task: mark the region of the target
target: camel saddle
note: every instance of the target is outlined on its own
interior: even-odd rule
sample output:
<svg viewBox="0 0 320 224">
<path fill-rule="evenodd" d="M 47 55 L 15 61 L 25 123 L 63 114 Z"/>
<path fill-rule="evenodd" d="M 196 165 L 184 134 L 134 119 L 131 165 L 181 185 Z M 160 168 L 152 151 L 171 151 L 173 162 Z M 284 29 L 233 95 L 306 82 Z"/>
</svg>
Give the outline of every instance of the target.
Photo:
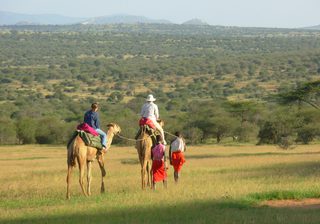
<svg viewBox="0 0 320 224">
<path fill-rule="evenodd" d="M 137 133 L 135 139 L 137 140 L 140 135 L 142 131 L 144 131 L 151 137 L 152 141 L 152 145 L 153 145 L 152 147 L 156 145 L 157 144 L 156 137 L 156 136 L 161 134 L 160 133 L 159 131 L 154 129 L 147 125 L 141 125 L 140 128 Z"/>
<path fill-rule="evenodd" d="M 74 139 L 75 138 L 78 136 L 80 136 L 83 141 L 84 141 L 85 145 L 96 148 L 99 150 L 100 150 L 104 147 L 102 145 L 100 136 L 95 136 L 91 134 L 81 130 L 76 130 L 73 134 L 69 141 L 68 142 L 67 146 L 69 146 Z"/>
</svg>

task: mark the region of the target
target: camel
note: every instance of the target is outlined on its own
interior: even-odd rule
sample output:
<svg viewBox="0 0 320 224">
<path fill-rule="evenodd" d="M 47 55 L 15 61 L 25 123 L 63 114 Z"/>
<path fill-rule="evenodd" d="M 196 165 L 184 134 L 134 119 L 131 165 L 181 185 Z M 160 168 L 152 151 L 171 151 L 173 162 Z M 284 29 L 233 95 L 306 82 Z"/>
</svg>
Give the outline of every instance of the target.
<svg viewBox="0 0 320 224">
<path fill-rule="evenodd" d="M 79 181 L 82 191 L 85 196 L 91 196 L 91 172 L 92 162 L 97 159 L 101 172 L 102 176 L 101 185 L 101 193 L 105 192 L 104 182 L 104 178 L 106 173 L 104 166 L 104 153 L 97 153 L 99 152 L 96 148 L 92 147 L 86 146 L 81 137 L 77 136 L 69 145 L 67 151 L 67 159 L 68 169 L 66 181 L 67 181 L 67 191 L 66 198 L 69 199 L 71 195 L 70 190 L 70 183 L 72 170 L 75 166 L 77 160 L 79 168 Z M 111 123 L 106 126 L 108 127 L 107 136 L 108 139 L 106 148 L 109 149 L 111 145 L 114 135 L 118 134 L 121 130 L 119 126 L 115 123 Z M 87 189 L 85 189 L 84 183 L 85 165 L 86 163 L 87 167 Z"/>
<path fill-rule="evenodd" d="M 145 186 L 153 187 L 151 186 L 152 180 L 152 169 L 151 171 L 152 165 L 151 153 L 152 145 L 152 140 L 149 134 L 148 134 L 145 126 L 144 125 L 141 129 L 141 133 L 137 139 L 135 148 L 137 149 L 138 154 L 141 167 L 141 185 L 143 190 L 147 187 Z M 165 123 L 161 120 L 158 120 L 158 124 L 159 122 L 162 127 Z"/>
</svg>

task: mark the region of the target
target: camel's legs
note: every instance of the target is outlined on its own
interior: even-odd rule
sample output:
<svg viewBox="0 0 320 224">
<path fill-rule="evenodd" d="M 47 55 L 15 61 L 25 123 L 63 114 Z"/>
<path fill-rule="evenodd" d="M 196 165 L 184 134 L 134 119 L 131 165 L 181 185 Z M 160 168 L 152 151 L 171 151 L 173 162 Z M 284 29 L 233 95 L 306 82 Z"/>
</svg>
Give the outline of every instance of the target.
<svg viewBox="0 0 320 224">
<path fill-rule="evenodd" d="M 143 144 L 139 144 L 141 145 L 136 146 L 138 154 L 141 167 L 141 186 L 143 190 L 145 188 L 144 183 L 144 177 L 145 176 L 144 172 L 145 174 L 144 169 L 144 159 L 142 155 L 139 150 L 140 149 L 143 147 Z"/>
<path fill-rule="evenodd" d="M 149 161 L 148 160 L 146 169 L 147 175 L 147 186 L 148 186 L 152 188 L 152 163 L 153 162 Z"/>
<path fill-rule="evenodd" d="M 92 177 L 91 173 L 92 163 L 91 161 L 87 161 L 87 193 L 89 197 L 91 194 L 91 183 Z"/>
<path fill-rule="evenodd" d="M 145 136 L 147 135 L 143 132 L 137 141 L 136 147 L 138 154 L 141 167 L 141 186 L 143 190 L 146 188 L 146 185 L 151 186 L 151 168 L 150 164 L 151 150 L 152 142 L 148 141 L 151 140 L 149 136 Z"/>
<path fill-rule="evenodd" d="M 79 174 L 79 181 L 82 191 L 85 196 L 88 196 L 85 189 L 84 184 L 85 169 L 84 165 L 85 167 L 85 159 L 81 156 L 78 157 L 79 171 L 80 171 Z"/>
<path fill-rule="evenodd" d="M 145 170 L 143 166 L 141 169 L 141 179 L 142 183 L 141 181 L 142 187 L 142 189 L 145 189 Z"/>
<path fill-rule="evenodd" d="M 104 193 L 105 191 L 104 180 L 105 175 L 106 177 L 106 172 L 104 166 L 103 155 L 99 155 L 97 159 L 101 172 L 101 193 Z"/>
<path fill-rule="evenodd" d="M 70 190 L 71 178 L 72 168 L 74 168 L 70 165 L 68 165 L 68 171 L 66 180 L 67 182 L 67 191 L 66 198 L 69 199 L 70 199 L 71 195 L 70 197 Z"/>
<path fill-rule="evenodd" d="M 148 164 L 147 160 L 144 160 L 143 163 L 141 171 L 142 183 L 142 189 L 145 189 L 147 183 L 147 179 L 149 175 L 147 170 L 147 166 Z M 149 183 L 149 180 L 148 181 Z"/>
</svg>

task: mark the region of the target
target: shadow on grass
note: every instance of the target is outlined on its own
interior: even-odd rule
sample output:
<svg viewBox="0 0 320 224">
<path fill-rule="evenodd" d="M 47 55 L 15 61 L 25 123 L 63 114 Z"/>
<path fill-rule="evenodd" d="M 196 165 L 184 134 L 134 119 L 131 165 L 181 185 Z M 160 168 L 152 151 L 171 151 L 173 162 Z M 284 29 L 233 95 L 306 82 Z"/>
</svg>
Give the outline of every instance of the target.
<svg viewBox="0 0 320 224">
<path fill-rule="evenodd" d="M 85 212 L 81 212 L 70 214 L 66 213 L 64 214 L 48 215 L 42 214 L 41 217 L 24 218 L 12 220 L 2 220 L 0 217 L 0 222 L 9 224 L 22 223 L 33 223 L 84 223 L 262 223 L 309 223 L 320 223 L 320 216 L 317 209 L 294 209 L 294 212 L 290 209 L 263 207 L 259 207 L 247 201 L 234 201 L 228 200 L 226 201 L 196 201 L 193 203 L 179 203 L 172 205 L 157 205 L 150 207 L 146 206 L 142 207 L 134 207 L 108 208 L 102 202 L 99 210 L 90 208 Z"/>
<path fill-rule="evenodd" d="M 309 152 L 297 153 L 279 152 L 266 152 L 264 153 L 240 153 L 224 155 L 205 154 L 195 155 L 187 155 L 186 153 L 185 157 L 189 159 L 198 159 L 217 158 L 228 158 L 247 157 L 268 156 L 283 156 L 302 155 L 320 155 L 320 152 Z"/>
</svg>

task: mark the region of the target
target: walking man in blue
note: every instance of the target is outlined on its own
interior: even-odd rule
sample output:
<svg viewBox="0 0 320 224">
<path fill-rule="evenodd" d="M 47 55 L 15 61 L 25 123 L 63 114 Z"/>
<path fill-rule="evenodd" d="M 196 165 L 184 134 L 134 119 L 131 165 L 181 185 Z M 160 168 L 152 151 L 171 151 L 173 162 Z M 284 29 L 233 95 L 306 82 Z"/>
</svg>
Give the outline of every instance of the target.
<svg viewBox="0 0 320 224">
<path fill-rule="evenodd" d="M 99 107 L 98 103 L 93 103 L 91 106 L 91 110 L 87 111 L 84 116 L 84 122 L 86 123 L 93 128 L 98 132 L 101 138 L 101 142 L 103 146 L 102 152 L 105 153 L 107 150 L 106 146 L 107 140 L 107 136 L 105 132 L 100 129 L 100 123 L 98 111 Z"/>
</svg>

